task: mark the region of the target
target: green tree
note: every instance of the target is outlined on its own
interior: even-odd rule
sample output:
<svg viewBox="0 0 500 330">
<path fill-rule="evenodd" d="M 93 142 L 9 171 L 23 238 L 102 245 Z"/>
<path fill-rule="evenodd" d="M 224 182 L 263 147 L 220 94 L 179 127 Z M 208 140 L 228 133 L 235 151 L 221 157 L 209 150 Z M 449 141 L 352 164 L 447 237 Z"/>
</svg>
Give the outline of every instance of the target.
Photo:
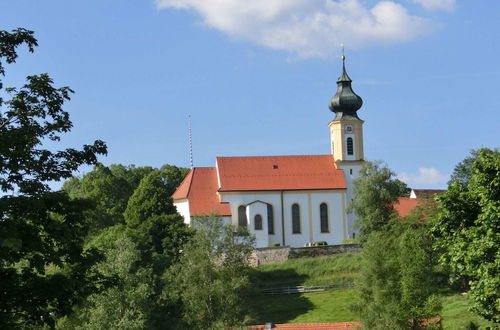
<svg viewBox="0 0 500 330">
<path fill-rule="evenodd" d="M 242 228 L 237 229 L 230 225 L 224 225 L 222 219 L 213 216 L 198 219 L 195 226 L 196 232 L 192 240 L 185 245 L 180 261 L 167 271 L 166 276 L 170 283 L 164 290 L 164 295 L 172 299 L 180 300 L 184 309 L 183 318 L 190 329 L 219 329 L 237 326 L 243 324 L 247 315 L 243 303 L 242 296 L 250 287 L 248 262 L 254 243 L 253 238 Z"/>
<path fill-rule="evenodd" d="M 133 189 L 126 179 L 114 175 L 110 168 L 106 167 L 101 164 L 97 164 L 92 171 L 83 176 L 81 179 L 74 177 L 64 183 L 63 188 L 72 198 L 83 198 L 93 200 L 96 206 L 87 212 L 87 218 L 91 226 L 91 233 L 95 233 L 104 228 L 118 224 L 124 224 L 124 219 L 123 214 L 126 208 L 129 197 L 133 194 Z"/>
<path fill-rule="evenodd" d="M 128 235 L 136 245 L 140 252 L 139 267 L 152 270 L 153 280 L 153 292 L 149 299 L 155 302 L 151 310 L 148 328 L 159 328 L 175 319 L 178 307 L 169 300 L 164 298 L 161 294 L 164 283 L 162 276 L 165 271 L 179 260 L 181 248 L 191 236 L 191 230 L 185 225 L 182 217 L 177 213 L 170 196 L 171 190 L 166 180 L 160 171 L 153 171 L 142 179 L 130 198 L 124 215 L 126 223 Z"/>
<path fill-rule="evenodd" d="M 0 328 L 29 327 L 39 324 L 53 325 L 53 317 L 71 313 L 71 306 L 93 290 L 98 278 L 90 273 L 91 266 L 99 259 L 95 250 L 83 250 L 83 239 L 88 231 L 82 212 L 89 207 L 87 202 L 80 200 L 71 200 L 66 193 L 49 191 L 48 182 L 69 178 L 81 164 L 96 164 L 98 154 L 106 154 L 106 145 L 101 141 L 96 141 L 91 145 L 86 145 L 80 150 L 71 148 L 54 152 L 43 148 L 44 140 L 59 141 L 61 133 L 69 131 L 72 126 L 68 113 L 62 109 L 64 102 L 70 99 L 72 91 L 69 87 L 55 88 L 52 79 L 46 74 L 28 76 L 26 84 L 20 88 L 7 88 L 8 100 L 0 99 L 0 189 L 2 193 L 0 200 L 0 260 Z M 5 74 L 4 63 L 14 63 L 17 57 L 17 47 L 25 44 L 32 53 L 37 42 L 32 31 L 17 29 L 10 32 L 0 30 L 0 77 Z"/>
<path fill-rule="evenodd" d="M 437 261 L 432 252 L 432 241 L 428 232 L 425 228 L 417 228 L 400 223 L 395 223 L 384 232 L 377 231 L 370 234 L 364 246 L 363 253 L 363 260 L 361 275 L 357 282 L 356 288 L 359 300 L 354 304 L 353 309 L 359 314 L 362 321 L 369 329 L 420 329 L 428 326 L 425 320 L 436 317 L 440 309 L 440 304 L 434 293 L 436 289 L 434 278 L 435 266 Z"/>
<path fill-rule="evenodd" d="M 151 312 L 154 307 L 154 303 L 151 299 L 153 292 L 153 277 L 151 269 L 136 266 L 142 256 L 136 246 L 126 234 L 123 226 L 115 226 L 105 229 L 92 239 L 90 245 L 105 251 L 106 259 L 97 266 L 98 272 L 115 279 L 115 284 L 98 293 L 90 295 L 85 304 L 79 310 L 78 316 L 70 323 L 59 322 L 60 328 L 77 329 L 118 329 L 137 330 L 147 328 Z"/>
<path fill-rule="evenodd" d="M 355 212 L 357 216 L 357 224 L 360 228 L 360 241 L 365 242 L 369 234 L 374 231 L 382 230 L 389 222 L 394 215 L 394 210 L 393 205 L 398 197 L 406 195 L 408 188 L 403 182 L 395 178 L 395 174 L 386 166 L 379 162 L 365 162 L 360 172 L 360 176 L 354 180 L 354 188 L 355 198 L 350 202 L 349 210 Z"/>
<path fill-rule="evenodd" d="M 137 227 L 143 222 L 154 215 L 171 214 L 175 214 L 176 210 L 171 197 L 171 190 L 166 181 L 159 171 L 156 171 L 151 173 L 142 179 L 138 187 L 130 198 L 124 214 L 127 225 L 132 228 Z"/>
<path fill-rule="evenodd" d="M 465 277 L 470 287 L 470 296 L 474 302 L 473 309 L 476 313 L 489 320 L 500 323 L 500 254 L 499 250 L 500 242 L 500 152 L 496 150 L 482 149 L 475 154 L 475 158 L 472 164 L 466 165 L 471 169 L 467 171 L 466 180 L 451 180 L 447 191 L 437 197 L 439 212 L 434 222 L 433 233 L 436 240 L 436 248 L 444 252 L 440 262 L 451 270 L 451 280 L 455 281 Z M 463 165 L 465 161 L 457 166 L 458 171 Z"/>
</svg>

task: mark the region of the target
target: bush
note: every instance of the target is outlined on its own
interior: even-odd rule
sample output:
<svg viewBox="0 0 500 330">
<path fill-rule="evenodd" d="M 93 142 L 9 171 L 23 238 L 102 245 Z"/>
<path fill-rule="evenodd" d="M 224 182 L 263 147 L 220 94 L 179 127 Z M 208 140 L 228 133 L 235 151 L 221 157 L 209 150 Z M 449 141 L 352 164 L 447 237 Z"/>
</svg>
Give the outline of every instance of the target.
<svg viewBox="0 0 500 330">
<path fill-rule="evenodd" d="M 359 243 L 359 239 L 357 238 L 351 238 L 347 239 L 344 239 L 342 242 L 342 244 L 357 244 Z"/>
<path fill-rule="evenodd" d="M 272 243 L 268 244 L 268 247 L 279 247 L 282 245 L 279 243 Z"/>
<path fill-rule="evenodd" d="M 314 242 L 313 245 L 314 246 L 324 246 L 328 245 L 326 241 L 316 241 L 318 242 Z"/>
</svg>

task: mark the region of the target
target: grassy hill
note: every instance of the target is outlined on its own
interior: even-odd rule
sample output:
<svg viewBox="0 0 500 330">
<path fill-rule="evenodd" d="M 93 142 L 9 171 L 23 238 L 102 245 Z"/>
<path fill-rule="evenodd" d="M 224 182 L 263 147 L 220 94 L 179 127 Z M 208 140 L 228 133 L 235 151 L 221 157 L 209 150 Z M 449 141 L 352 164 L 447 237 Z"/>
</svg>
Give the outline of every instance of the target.
<svg viewBox="0 0 500 330">
<path fill-rule="evenodd" d="M 303 323 L 357 321 L 357 315 L 350 311 L 349 306 L 355 299 L 355 290 L 348 287 L 355 279 L 359 275 L 361 254 L 344 254 L 330 257 L 294 259 L 280 264 L 263 265 L 253 270 L 252 281 L 256 289 L 255 294 L 248 297 L 247 304 L 252 311 L 256 323 L 262 324 L 267 322 L 280 323 Z M 484 321 L 468 311 L 468 297 L 445 291 L 442 295 L 443 309 L 441 314 L 444 329 L 465 329 L 469 322 L 473 321 L 482 327 L 493 326 L 491 323 Z M 263 295 L 260 290 L 266 289 L 293 286 L 314 286 L 334 284 L 344 288 L 336 290 L 312 293 L 281 295 Z"/>
</svg>

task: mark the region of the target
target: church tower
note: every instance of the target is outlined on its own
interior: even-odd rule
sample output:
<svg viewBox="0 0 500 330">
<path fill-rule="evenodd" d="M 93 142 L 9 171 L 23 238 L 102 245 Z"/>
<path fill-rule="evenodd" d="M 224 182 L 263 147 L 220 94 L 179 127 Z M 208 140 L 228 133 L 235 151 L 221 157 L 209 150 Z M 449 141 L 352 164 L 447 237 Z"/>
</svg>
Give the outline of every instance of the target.
<svg viewBox="0 0 500 330">
<path fill-rule="evenodd" d="M 346 208 L 353 197 L 353 186 L 352 181 L 357 178 L 364 161 L 363 138 L 363 123 L 365 122 L 358 117 L 357 112 L 361 107 L 363 103 L 362 99 L 353 91 L 351 85 L 352 81 L 346 72 L 345 63 L 345 56 L 342 56 L 343 66 L 342 73 L 337 82 L 337 92 L 332 98 L 329 105 L 330 110 L 335 113 L 335 117 L 329 124 L 330 131 L 331 149 L 336 166 L 344 171 L 347 186 L 346 201 Z M 355 214 L 346 214 L 347 230 L 346 236 L 353 238 L 356 234 L 353 227 L 355 220 Z"/>
</svg>

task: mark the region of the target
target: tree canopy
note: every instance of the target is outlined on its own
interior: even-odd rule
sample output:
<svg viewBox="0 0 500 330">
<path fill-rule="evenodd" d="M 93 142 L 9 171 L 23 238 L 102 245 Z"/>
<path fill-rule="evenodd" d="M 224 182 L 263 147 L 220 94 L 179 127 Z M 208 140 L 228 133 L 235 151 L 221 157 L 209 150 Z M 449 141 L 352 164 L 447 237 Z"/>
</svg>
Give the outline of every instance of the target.
<svg viewBox="0 0 500 330">
<path fill-rule="evenodd" d="M 394 210 L 393 205 L 397 198 L 408 194 L 408 188 L 405 183 L 395 178 L 395 174 L 386 166 L 379 162 L 370 162 L 366 161 L 360 172 L 360 176 L 354 180 L 354 199 L 350 202 L 349 210 L 355 212 L 357 216 L 357 225 L 360 229 L 360 240 L 365 241 L 370 233 L 381 229 L 390 222 L 389 221 L 394 214 Z"/>
<path fill-rule="evenodd" d="M 236 228 L 231 225 L 224 225 L 223 220 L 215 216 L 195 220 L 196 231 L 191 241 L 185 245 L 181 259 L 165 275 L 169 283 L 164 290 L 164 296 L 181 301 L 183 309 L 183 317 L 184 321 L 190 329 L 219 329 L 243 325 L 246 315 L 241 295 L 249 289 L 249 259 L 254 243 L 253 238 L 244 228 Z"/>
<path fill-rule="evenodd" d="M 72 127 L 68 112 L 63 110 L 63 106 L 73 91 L 68 87 L 56 88 L 48 74 L 28 76 L 26 84 L 19 88 L 10 87 L 5 89 L 9 99 L 0 99 L 0 189 L 2 193 L 0 200 L 0 279 L 0 325 L 4 328 L 19 326 L 32 326 L 36 324 L 53 324 L 54 317 L 69 313 L 73 302 L 77 301 L 93 290 L 100 277 L 91 275 L 91 268 L 100 256 L 93 250 L 83 250 L 83 240 L 88 230 L 82 213 L 92 205 L 80 199 L 71 200 L 65 192 L 51 192 L 48 182 L 69 178 L 81 164 L 96 164 L 98 155 L 106 154 L 106 144 L 98 140 L 92 144 L 83 146 L 80 150 L 72 148 L 56 151 L 44 149 L 44 140 L 59 141 L 62 133 L 68 132 Z M 6 73 L 5 63 L 14 63 L 17 57 L 17 47 L 25 44 L 32 53 L 37 42 L 32 31 L 20 29 L 9 32 L 0 30 L 0 77 Z M 0 89 L 4 88 L 0 79 Z"/>
<path fill-rule="evenodd" d="M 447 191 L 438 196 L 439 212 L 434 222 L 433 233 L 436 239 L 436 248 L 442 252 L 441 263 L 451 269 L 451 280 L 466 279 L 470 288 L 470 294 L 474 302 L 473 310 L 480 315 L 499 324 L 500 320 L 500 298 L 499 294 L 500 282 L 500 154 L 498 150 L 481 149 L 473 154 L 473 162 L 470 157 L 456 167 L 456 172 L 461 174 L 457 180 L 451 180 Z"/>
</svg>

